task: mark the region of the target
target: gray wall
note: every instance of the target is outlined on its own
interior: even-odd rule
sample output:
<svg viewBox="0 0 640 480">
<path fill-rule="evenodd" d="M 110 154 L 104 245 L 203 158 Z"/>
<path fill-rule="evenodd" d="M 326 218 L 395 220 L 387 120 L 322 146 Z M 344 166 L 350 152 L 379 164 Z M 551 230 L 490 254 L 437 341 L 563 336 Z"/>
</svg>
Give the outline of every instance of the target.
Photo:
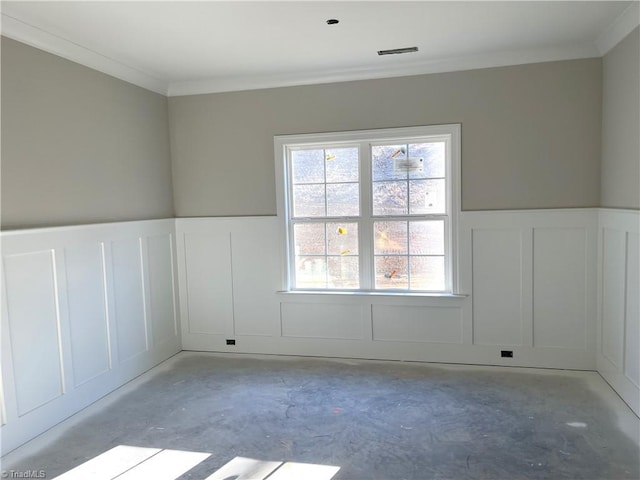
<svg viewBox="0 0 640 480">
<path fill-rule="evenodd" d="M 276 213 L 273 135 L 450 123 L 462 123 L 462 201 L 464 210 L 576 207 L 598 207 L 600 199 L 600 155 L 601 151 L 602 59 L 586 59 L 410 77 L 169 98 L 169 108 L 175 209 L 178 216 L 270 215 Z"/>
<path fill-rule="evenodd" d="M 602 141 L 601 206 L 606 207 L 640 209 L 640 27 L 638 27 L 604 57 L 603 66 L 603 134 Z"/>
<path fill-rule="evenodd" d="M 600 205 L 602 90 L 602 59 L 589 59 L 409 77 L 169 98 L 159 95 L 26 45 L 2 37 L 2 229 L 171 217 L 188 216 L 273 215 L 276 211 L 273 135 L 462 122 L 462 195 L 464 210 L 576 207 L 588 207 Z M 617 112 L 614 120 L 605 122 L 603 180 L 603 204 L 638 208 L 638 195 L 633 186 L 638 170 L 631 154 L 606 153 L 623 148 L 609 139 L 620 132 Z M 634 89 L 625 72 L 629 56 L 629 38 L 607 56 L 609 77 L 625 78 L 628 91 Z M 622 151 L 637 151 L 637 136 L 626 135 L 627 143 L 635 143 Z M 620 109 L 612 99 L 603 103 L 610 114 Z M 606 94 L 615 98 L 619 87 L 606 88 Z M 629 186 L 619 192 L 620 178 Z"/>
<path fill-rule="evenodd" d="M 2 42 L 1 110 L 2 158 L 2 229 L 173 217 L 167 98 L 61 58 L 3 37 Z"/>
</svg>

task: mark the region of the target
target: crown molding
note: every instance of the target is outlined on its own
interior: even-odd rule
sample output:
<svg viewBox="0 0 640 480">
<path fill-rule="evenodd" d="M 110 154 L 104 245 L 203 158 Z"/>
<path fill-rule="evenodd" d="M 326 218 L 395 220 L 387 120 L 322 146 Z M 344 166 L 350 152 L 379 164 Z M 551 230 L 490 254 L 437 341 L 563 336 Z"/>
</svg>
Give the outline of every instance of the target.
<svg viewBox="0 0 640 480">
<path fill-rule="evenodd" d="M 5 36 L 75 62 L 154 92 L 169 96 L 180 96 L 248 90 L 388 78 L 469 70 L 575 59 L 598 57 L 616 44 L 638 25 L 638 1 L 634 1 L 603 33 L 596 44 L 585 43 L 560 47 L 507 51 L 471 56 L 438 59 L 417 64 L 394 65 L 386 61 L 382 66 L 371 68 L 354 68 L 328 71 L 286 72 L 270 75 L 223 77 L 195 80 L 171 82 L 160 79 L 68 40 L 2 13 L 1 33 Z"/>
<path fill-rule="evenodd" d="M 122 80 L 163 95 L 167 95 L 169 86 L 167 82 L 152 76 L 144 72 L 65 39 L 33 26 L 6 14 L 2 12 L 1 31 L 2 35 L 85 66 Z"/>
<path fill-rule="evenodd" d="M 640 24 L 640 2 L 635 0 L 600 34 L 595 43 L 601 56 L 605 55 L 612 49 Z"/>
<path fill-rule="evenodd" d="M 593 44 L 579 44 L 566 47 L 513 51 L 435 60 L 418 64 L 328 71 L 292 72 L 266 76 L 242 77 L 224 77 L 169 83 L 168 96 L 181 96 L 295 86 L 399 77 L 470 70 L 566 60 L 599 57 L 599 52 Z"/>
</svg>

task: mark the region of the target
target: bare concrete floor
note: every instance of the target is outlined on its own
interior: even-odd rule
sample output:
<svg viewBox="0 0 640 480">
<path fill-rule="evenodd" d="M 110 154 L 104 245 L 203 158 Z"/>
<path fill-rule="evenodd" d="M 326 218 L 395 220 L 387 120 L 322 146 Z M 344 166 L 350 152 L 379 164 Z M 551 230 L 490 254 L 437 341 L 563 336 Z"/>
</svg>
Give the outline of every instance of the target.
<svg viewBox="0 0 640 480">
<path fill-rule="evenodd" d="M 639 479 L 638 419 L 596 373 L 481 367 L 444 366 L 410 363 L 219 355 L 183 352 L 159 367 L 3 459 L 2 469 L 45 470 L 50 479 L 117 445 L 164 448 L 213 453 L 208 459 L 179 478 L 203 479 L 236 456 L 266 460 L 299 462 L 341 466 L 334 479 Z"/>
</svg>

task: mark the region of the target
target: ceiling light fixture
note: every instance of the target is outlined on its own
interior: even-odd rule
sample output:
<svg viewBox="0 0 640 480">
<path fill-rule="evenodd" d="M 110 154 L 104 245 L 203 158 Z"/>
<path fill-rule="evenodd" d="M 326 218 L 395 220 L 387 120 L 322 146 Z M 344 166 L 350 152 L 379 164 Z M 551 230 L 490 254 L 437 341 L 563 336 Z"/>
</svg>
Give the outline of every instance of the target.
<svg viewBox="0 0 640 480">
<path fill-rule="evenodd" d="M 418 47 L 413 46 L 415 47 L 410 47 L 394 49 L 384 50 L 380 50 L 377 52 L 379 56 L 386 55 L 400 54 L 417 52 L 418 51 Z"/>
</svg>

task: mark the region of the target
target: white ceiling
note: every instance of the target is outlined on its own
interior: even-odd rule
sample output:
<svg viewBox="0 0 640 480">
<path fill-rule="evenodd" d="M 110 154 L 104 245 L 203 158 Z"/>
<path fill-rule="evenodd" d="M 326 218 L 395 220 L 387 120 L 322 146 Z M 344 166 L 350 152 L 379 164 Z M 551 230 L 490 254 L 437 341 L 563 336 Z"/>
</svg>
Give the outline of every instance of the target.
<svg viewBox="0 0 640 480">
<path fill-rule="evenodd" d="M 199 1 L 145 1 L 131 2 L 97 1 L 46 2 L 2 1 L 2 34 L 164 94 L 178 95 L 385 77 L 557 60 L 601 56 L 638 24 L 639 6 L 637 1 L 532 1 L 491 2 L 475 1 L 385 1 L 330 2 L 326 1 Z M 380 57 L 377 50 L 417 46 L 419 53 Z M 338 25 L 326 25 L 328 18 L 340 19 Z"/>
</svg>

